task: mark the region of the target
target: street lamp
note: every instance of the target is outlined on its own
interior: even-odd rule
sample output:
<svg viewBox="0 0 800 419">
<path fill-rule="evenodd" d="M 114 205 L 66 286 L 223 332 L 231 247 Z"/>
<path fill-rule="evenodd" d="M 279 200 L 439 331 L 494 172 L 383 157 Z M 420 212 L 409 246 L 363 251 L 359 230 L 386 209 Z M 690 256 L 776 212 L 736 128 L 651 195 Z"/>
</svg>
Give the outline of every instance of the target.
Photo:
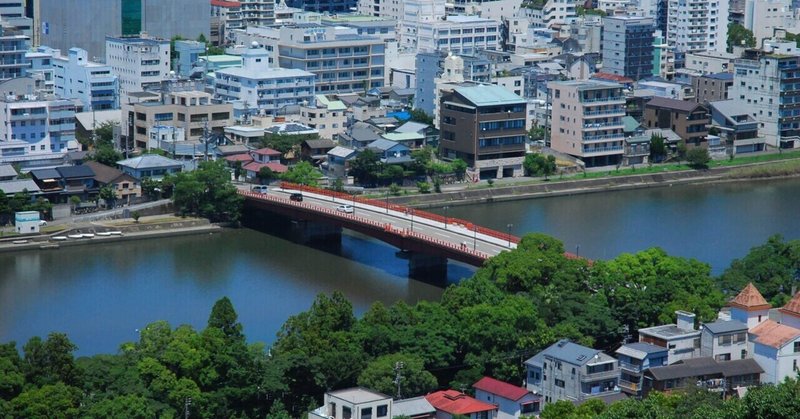
<svg viewBox="0 0 800 419">
<path fill-rule="evenodd" d="M 448 212 L 449 206 L 444 206 L 443 209 L 445 213 L 445 225 L 444 223 L 445 230 L 447 230 L 448 222 Z"/>
<path fill-rule="evenodd" d="M 508 247 L 511 248 L 511 230 L 513 226 L 513 224 L 509 223 L 508 225 L 507 223 L 508 239 Z"/>
</svg>

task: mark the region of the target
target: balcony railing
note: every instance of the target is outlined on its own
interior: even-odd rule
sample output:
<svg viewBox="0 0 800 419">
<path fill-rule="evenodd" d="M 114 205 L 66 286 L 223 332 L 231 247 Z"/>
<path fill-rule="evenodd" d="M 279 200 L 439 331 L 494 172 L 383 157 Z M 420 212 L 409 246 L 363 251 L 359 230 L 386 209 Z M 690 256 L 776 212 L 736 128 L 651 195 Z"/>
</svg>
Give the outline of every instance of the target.
<svg viewBox="0 0 800 419">
<path fill-rule="evenodd" d="M 580 377 L 582 382 L 589 382 L 606 379 L 613 378 L 618 378 L 620 374 L 619 370 L 615 370 L 605 371 L 589 374 L 584 374 Z M 620 150 L 623 148 L 620 146 L 618 147 L 605 147 L 613 150 Z"/>
<path fill-rule="evenodd" d="M 624 380 L 619 380 L 618 385 L 622 388 L 629 390 L 629 391 L 638 392 L 640 389 L 639 383 L 635 383 Z"/>
<path fill-rule="evenodd" d="M 605 97 L 589 99 L 583 99 L 582 98 L 581 103 L 588 103 L 605 102 L 622 101 L 626 100 L 624 96 L 613 97 L 609 96 L 610 97 Z"/>
<path fill-rule="evenodd" d="M 623 147 L 621 146 L 609 146 L 607 147 L 585 148 L 583 150 L 583 154 L 608 153 L 609 152 L 623 151 Z"/>
<path fill-rule="evenodd" d="M 586 116 L 609 115 L 616 114 L 624 114 L 625 110 L 622 108 L 615 108 L 613 109 L 596 110 L 590 111 L 584 111 L 583 115 Z"/>
<path fill-rule="evenodd" d="M 583 135 L 583 141 L 586 142 L 597 141 L 606 140 L 604 141 L 611 140 L 623 140 L 624 134 L 620 132 L 615 134 L 593 135 Z"/>
<path fill-rule="evenodd" d="M 619 361 L 619 365 L 621 369 L 637 373 L 640 373 L 643 367 L 639 364 L 635 364 L 622 361 Z"/>
</svg>

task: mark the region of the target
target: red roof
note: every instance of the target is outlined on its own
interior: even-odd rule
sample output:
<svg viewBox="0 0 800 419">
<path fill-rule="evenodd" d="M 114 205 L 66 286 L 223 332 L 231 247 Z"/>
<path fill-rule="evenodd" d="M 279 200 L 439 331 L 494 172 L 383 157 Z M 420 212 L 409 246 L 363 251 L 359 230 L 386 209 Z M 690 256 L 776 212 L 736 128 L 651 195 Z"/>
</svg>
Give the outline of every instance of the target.
<svg viewBox="0 0 800 419">
<path fill-rule="evenodd" d="M 262 149 L 253 150 L 252 152 L 259 155 L 275 156 L 279 156 L 282 154 L 278 151 L 270 148 L 260 148 Z"/>
<path fill-rule="evenodd" d="M 792 327 L 780 324 L 772 320 L 766 320 L 751 330 L 750 333 L 756 336 L 755 341 L 756 342 L 778 349 L 790 342 L 791 342 L 800 337 L 800 330 Z"/>
<path fill-rule="evenodd" d="M 790 315 L 800 317 L 800 291 L 793 296 L 793 297 L 788 303 L 778 310 L 782 313 Z"/>
<path fill-rule="evenodd" d="M 497 406 L 479 401 L 467 395 L 454 390 L 446 390 L 432 393 L 426 396 L 426 400 L 436 409 L 454 415 L 460 414 L 467 415 L 474 413 L 488 411 L 497 410 Z"/>
<path fill-rule="evenodd" d="M 527 389 L 517 386 L 489 377 L 484 377 L 473 385 L 474 388 L 480 390 L 502 397 L 509 400 L 516 401 L 520 399 L 529 393 Z"/>
<path fill-rule="evenodd" d="M 740 308 L 747 311 L 765 310 L 771 308 L 771 306 L 757 289 L 751 282 L 733 299 L 729 302 L 729 306 Z"/>
<path fill-rule="evenodd" d="M 237 1 L 223 0 L 211 0 L 211 6 L 213 6 L 229 8 L 241 7 L 241 3 Z"/>
<path fill-rule="evenodd" d="M 591 76 L 592 79 L 601 80 L 612 81 L 620 83 L 633 83 L 635 80 L 619 75 L 614 75 L 616 74 L 598 72 Z"/>
<path fill-rule="evenodd" d="M 279 163 L 274 162 L 266 163 L 261 163 L 253 161 L 253 162 L 247 164 L 243 166 L 244 170 L 255 172 L 257 173 L 262 167 L 266 167 L 270 168 L 274 172 L 279 173 L 283 173 L 288 171 L 288 167 Z"/>
<path fill-rule="evenodd" d="M 227 156 L 224 158 L 226 161 L 233 162 L 239 161 L 244 162 L 248 162 L 253 160 L 253 159 L 249 154 L 245 153 L 241 154 L 239 154 Z"/>
</svg>

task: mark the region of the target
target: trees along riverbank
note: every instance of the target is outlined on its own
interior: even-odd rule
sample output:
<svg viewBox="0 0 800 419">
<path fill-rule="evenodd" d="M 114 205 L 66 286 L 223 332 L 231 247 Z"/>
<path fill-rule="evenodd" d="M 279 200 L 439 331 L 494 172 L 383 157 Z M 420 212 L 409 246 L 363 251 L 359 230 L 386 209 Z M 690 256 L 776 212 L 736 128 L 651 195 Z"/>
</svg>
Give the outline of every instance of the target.
<svg viewBox="0 0 800 419">
<path fill-rule="evenodd" d="M 670 256 L 658 248 L 594 263 L 565 257 L 562 242 L 536 233 L 523 238 L 517 249 L 492 258 L 472 277 L 448 288 L 439 302 L 375 304 L 360 318 L 355 318 L 351 303 L 340 293 L 319 296 L 308 310 L 286 320 L 273 347 L 246 343 L 245 332 L 230 301 L 224 297 L 213 306 L 205 330 L 160 321 L 141 327 L 138 341 L 123 343 L 117 354 L 73 359 L 74 346 L 64 334 L 53 333 L 44 339 L 33 338 L 19 349 L 13 342 L 0 346 L 0 417 L 173 417 L 183 415 L 187 405 L 193 417 L 257 417 L 296 418 L 319 405 L 326 390 L 361 385 L 392 394 L 395 390 L 393 364 L 404 361 L 403 397 L 412 397 L 439 388 L 467 388 L 484 375 L 521 384 L 524 373 L 521 362 L 562 337 L 610 351 L 639 328 L 673 321 L 673 312 L 678 309 L 696 312 L 701 321 L 714 320 L 717 310 L 748 281 L 754 281 L 766 298 L 776 303 L 787 299 L 800 259 L 800 242 L 774 237 L 734 264 L 719 278 L 711 277 L 709 266 L 696 260 Z M 643 402 L 624 401 L 609 408 L 590 405 L 574 412 L 559 404 L 552 404 L 556 417 L 688 417 L 681 406 L 690 405 L 708 417 L 779 417 L 780 412 L 799 412 L 797 383 L 751 391 L 742 402 L 717 402 L 707 395 L 652 396 Z"/>
</svg>

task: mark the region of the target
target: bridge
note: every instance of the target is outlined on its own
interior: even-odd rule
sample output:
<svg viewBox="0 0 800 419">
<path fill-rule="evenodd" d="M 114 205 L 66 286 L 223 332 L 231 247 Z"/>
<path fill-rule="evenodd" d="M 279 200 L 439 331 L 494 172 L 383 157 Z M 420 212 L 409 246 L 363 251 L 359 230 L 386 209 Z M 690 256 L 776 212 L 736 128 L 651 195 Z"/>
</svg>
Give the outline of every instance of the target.
<svg viewBox="0 0 800 419">
<path fill-rule="evenodd" d="M 302 223 L 306 234 L 313 238 L 337 240 L 341 238 L 341 229 L 345 228 L 380 240 L 401 250 L 409 258 L 409 275 L 414 278 L 425 279 L 446 278 L 447 258 L 478 267 L 487 259 L 505 250 L 516 248 L 519 238 L 515 236 L 483 227 L 464 220 L 444 216 L 391 203 L 386 200 L 370 199 L 324 189 L 286 183 L 282 183 L 277 187 L 270 188 L 266 194 L 240 190 L 239 193 L 245 197 L 245 209 L 265 211 L 283 216 Z M 353 213 L 336 210 L 340 205 L 351 205 Z M 290 200 L 292 193 L 301 193 L 303 201 Z"/>
</svg>

